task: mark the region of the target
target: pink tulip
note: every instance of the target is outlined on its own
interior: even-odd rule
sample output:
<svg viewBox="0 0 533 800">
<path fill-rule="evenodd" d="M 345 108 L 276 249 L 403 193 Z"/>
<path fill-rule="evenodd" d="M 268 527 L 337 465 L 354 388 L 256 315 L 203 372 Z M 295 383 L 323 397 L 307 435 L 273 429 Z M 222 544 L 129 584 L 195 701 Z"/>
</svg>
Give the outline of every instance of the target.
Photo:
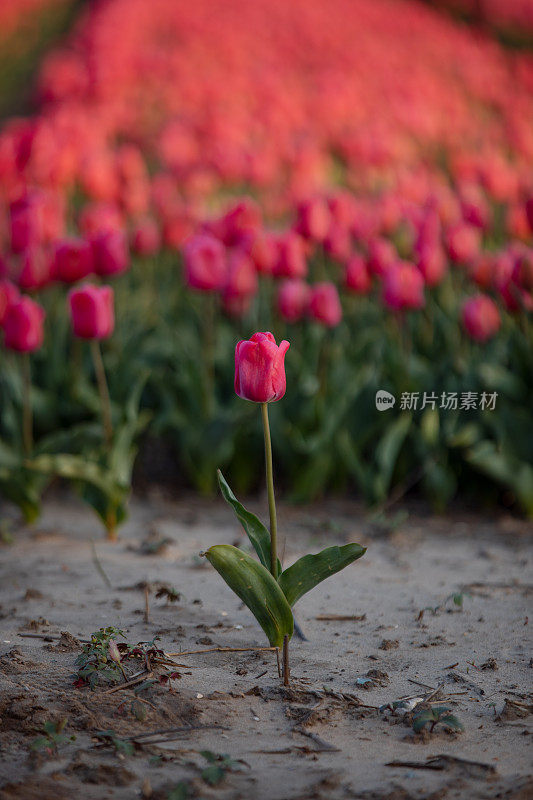
<svg viewBox="0 0 533 800">
<path fill-rule="evenodd" d="M 372 279 L 365 261 L 361 256 L 355 255 L 347 263 L 345 271 L 345 284 L 346 288 L 358 294 L 365 295 L 370 292 L 372 285 Z"/>
<path fill-rule="evenodd" d="M 7 312 L 10 306 L 19 301 L 20 297 L 19 291 L 15 285 L 7 279 L 0 280 L 0 326 L 2 326 Z"/>
<path fill-rule="evenodd" d="M 20 352 L 33 352 L 42 346 L 44 335 L 44 327 L 45 311 L 40 305 L 27 296 L 23 296 L 18 300 L 8 306 L 3 320 L 4 338 L 6 348 Z"/>
<path fill-rule="evenodd" d="M 130 259 L 126 236 L 121 230 L 107 230 L 100 232 L 93 237 L 91 242 L 94 265 L 94 271 L 99 275 L 103 277 L 108 277 L 121 274 L 129 268 L 130 263 Z"/>
<path fill-rule="evenodd" d="M 242 340 L 238 342 L 235 352 L 235 393 L 244 399 L 259 403 L 265 403 L 277 401 L 284 396 L 286 389 L 286 379 L 284 361 L 286 353 L 289 347 L 289 341 L 283 340 L 277 347 L 274 336 L 269 332 L 264 333 L 256 333 L 248 340 Z"/>
<path fill-rule="evenodd" d="M 300 278 L 304 278 L 308 270 L 306 258 L 306 253 L 304 240 L 294 231 L 289 231 L 277 239 L 277 248 L 278 252 L 275 270 L 275 275 L 279 277 Z"/>
<path fill-rule="evenodd" d="M 197 234 L 189 239 L 183 247 L 184 257 L 185 280 L 190 287 L 204 291 L 220 290 L 224 287 L 227 277 L 227 271 L 226 254 L 224 246 L 219 240 L 208 234 Z"/>
<path fill-rule="evenodd" d="M 334 327 L 338 325 L 342 318 L 342 309 L 337 289 L 333 283 L 327 282 L 320 282 L 311 287 L 311 290 L 308 307 L 308 312 L 311 318 L 329 327 Z"/>
<path fill-rule="evenodd" d="M 306 313 L 308 306 L 310 294 L 310 288 L 308 284 L 299 279 L 288 279 L 283 281 L 279 289 L 277 301 L 279 311 L 284 320 L 290 322 L 294 322 L 302 318 Z"/>
<path fill-rule="evenodd" d="M 490 339 L 498 332 L 500 325 L 500 315 L 497 306 L 491 298 L 485 295 L 479 295 L 469 299 L 464 303 L 462 311 L 462 323 L 469 336 L 473 339 L 479 342 L 484 342 Z"/>
<path fill-rule="evenodd" d="M 318 243 L 323 242 L 327 235 L 331 225 L 331 213 L 325 200 L 317 197 L 303 202 L 298 206 L 297 213 L 297 220 L 295 228 L 303 237 Z"/>
<path fill-rule="evenodd" d="M 155 255 L 161 247 L 161 234 L 158 226 L 156 222 L 149 217 L 137 223 L 132 233 L 131 240 L 132 251 L 141 256 L 148 256 Z"/>
<path fill-rule="evenodd" d="M 113 289 L 109 286 L 99 286 L 87 284 L 81 287 L 73 289 L 69 292 L 68 299 L 74 336 L 85 339 L 106 339 L 114 332 L 114 296 Z"/>
<path fill-rule="evenodd" d="M 420 271 L 412 264 L 405 262 L 398 262 L 386 273 L 383 283 L 383 300 L 386 306 L 395 311 L 399 311 L 422 308 L 425 304 L 424 291 L 424 279 Z"/>
<path fill-rule="evenodd" d="M 55 279 L 68 283 L 74 283 L 87 277 L 93 270 L 93 255 L 90 243 L 84 239 L 71 237 L 59 241 L 56 246 L 53 274 Z"/>
</svg>

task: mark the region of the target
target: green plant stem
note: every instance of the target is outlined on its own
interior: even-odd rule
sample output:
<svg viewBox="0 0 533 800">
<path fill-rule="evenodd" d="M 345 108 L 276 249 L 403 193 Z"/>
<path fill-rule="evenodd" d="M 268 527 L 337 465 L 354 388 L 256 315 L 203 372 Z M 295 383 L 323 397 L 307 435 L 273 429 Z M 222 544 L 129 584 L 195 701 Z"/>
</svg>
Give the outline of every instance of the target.
<svg viewBox="0 0 533 800">
<path fill-rule="evenodd" d="M 30 356 L 27 352 L 22 355 L 22 379 L 23 383 L 22 388 L 23 418 L 23 445 L 25 456 L 30 457 L 33 447 L 33 420 L 31 396 L 31 371 Z"/>
<path fill-rule="evenodd" d="M 95 370 L 98 387 L 101 403 L 102 418 L 105 444 L 108 451 L 111 447 L 113 435 L 110 398 L 99 340 L 95 339 L 91 341 L 91 353 Z"/>
<path fill-rule="evenodd" d="M 275 498 L 274 490 L 273 473 L 272 451 L 270 431 L 268 415 L 268 403 L 261 403 L 261 409 L 264 435 L 265 451 L 266 474 L 270 521 L 271 559 L 271 572 L 274 578 L 277 579 L 277 524 Z"/>
<path fill-rule="evenodd" d="M 204 350 L 203 354 L 204 366 L 204 408 L 205 414 L 208 419 L 212 416 L 214 402 L 215 382 L 214 356 L 215 344 L 215 314 L 216 310 L 215 301 L 215 296 L 211 293 L 205 293 L 204 304 L 204 317 L 201 321 L 204 338 Z"/>
</svg>

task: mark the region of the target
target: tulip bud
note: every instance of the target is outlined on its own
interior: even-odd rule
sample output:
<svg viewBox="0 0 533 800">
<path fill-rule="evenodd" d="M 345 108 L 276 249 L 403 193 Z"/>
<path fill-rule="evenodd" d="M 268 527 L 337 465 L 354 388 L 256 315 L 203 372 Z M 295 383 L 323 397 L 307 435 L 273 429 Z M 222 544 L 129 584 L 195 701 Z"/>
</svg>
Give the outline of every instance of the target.
<svg viewBox="0 0 533 800">
<path fill-rule="evenodd" d="M 275 275 L 279 277 L 300 278 L 304 278 L 308 271 L 306 259 L 306 254 L 304 241 L 295 231 L 289 231 L 278 238 L 277 245 L 278 254 L 275 269 Z"/>
<path fill-rule="evenodd" d="M 449 255 L 453 262 L 467 264 L 472 262 L 479 254 L 481 247 L 481 235 L 479 229 L 464 223 L 458 223 L 448 229 L 446 236 L 446 242 Z"/>
<path fill-rule="evenodd" d="M 278 293 L 278 308 L 281 315 L 287 322 L 294 322 L 302 318 L 305 314 L 307 310 L 310 294 L 310 288 L 308 284 L 299 279 L 290 279 L 283 281 Z"/>
<path fill-rule="evenodd" d="M 20 352 L 31 352 L 38 349 L 42 346 L 44 335 L 44 326 L 45 311 L 40 305 L 27 296 L 22 296 L 19 300 L 8 306 L 3 322 L 6 348 Z"/>
<path fill-rule="evenodd" d="M 468 299 L 463 306 L 462 313 L 462 323 L 469 336 L 473 339 L 479 342 L 485 342 L 496 334 L 500 326 L 500 315 L 497 306 L 491 298 L 485 295 L 478 295 L 478 296 Z"/>
<path fill-rule="evenodd" d="M 314 198 L 299 205 L 297 211 L 297 222 L 295 228 L 303 237 L 318 243 L 323 242 L 327 235 L 331 224 L 331 214 L 326 202 L 320 198 Z"/>
<path fill-rule="evenodd" d="M 128 269 L 130 262 L 126 236 L 121 230 L 106 230 L 97 234 L 91 241 L 94 264 L 94 270 L 99 276 L 107 277 L 121 274 Z"/>
<path fill-rule="evenodd" d="M 54 266 L 53 273 L 55 279 L 68 283 L 74 283 L 87 277 L 93 270 L 93 258 L 90 244 L 86 240 L 79 238 L 72 237 L 63 239 L 56 245 Z"/>
<path fill-rule="evenodd" d="M 33 247 L 25 251 L 22 258 L 22 267 L 18 277 L 18 284 L 21 289 L 31 292 L 42 288 L 46 286 L 51 282 L 53 266 L 49 253 L 38 247 Z"/>
<path fill-rule="evenodd" d="M 432 287 L 438 285 L 442 280 L 446 272 L 447 263 L 446 258 L 441 246 L 436 244 L 428 244 L 420 248 L 417 260 L 417 265 L 422 275 L 427 286 Z"/>
<path fill-rule="evenodd" d="M 387 272 L 398 260 L 398 254 L 393 244 L 387 239 L 376 237 L 369 242 L 368 265 L 371 273 L 383 277 Z"/>
<path fill-rule="evenodd" d="M 132 233 L 131 242 L 132 250 L 137 254 L 141 256 L 151 256 L 158 252 L 161 246 L 161 234 L 159 228 L 154 220 L 147 218 L 137 224 Z"/>
<path fill-rule="evenodd" d="M 234 250 L 229 257 L 228 262 L 226 284 L 224 288 L 224 298 L 229 301 L 235 298 L 250 298 L 256 293 L 258 285 L 258 280 L 254 264 L 244 251 L 240 250 Z"/>
<path fill-rule="evenodd" d="M 226 251 L 223 244 L 216 238 L 208 234 L 198 234 L 191 237 L 185 244 L 183 249 L 184 257 L 185 280 L 190 287 L 204 291 L 220 290 L 224 287 L 227 277 Z"/>
<path fill-rule="evenodd" d="M 235 352 L 235 391 L 237 395 L 252 402 L 265 403 L 276 401 L 284 396 L 286 389 L 286 379 L 284 361 L 286 353 L 289 347 L 289 342 L 284 340 L 277 346 L 274 337 L 269 331 L 265 333 L 255 333 L 250 340 L 242 340 L 238 342 Z"/>
<path fill-rule="evenodd" d="M 334 327 L 338 325 L 342 318 L 342 309 L 337 289 L 333 283 L 327 282 L 320 282 L 311 287 L 311 291 L 308 308 L 309 315 L 315 320 L 329 327 Z"/>
<path fill-rule="evenodd" d="M 2 327 L 8 308 L 20 299 L 20 294 L 16 286 L 8 280 L 0 280 L 0 325 Z"/>
<path fill-rule="evenodd" d="M 405 262 L 399 262 L 386 273 L 383 284 L 383 300 L 386 306 L 395 311 L 421 308 L 425 305 L 424 290 L 424 279 L 420 271 L 412 264 Z"/>
<path fill-rule="evenodd" d="M 70 309 L 71 321 L 74 335 L 84 339 L 104 339 L 109 337 L 114 329 L 114 309 L 113 302 L 114 296 L 113 289 L 108 286 L 97 286 L 88 284 L 79 288 L 73 289 L 69 292 L 68 298 Z"/>
<path fill-rule="evenodd" d="M 345 273 L 345 284 L 346 288 L 358 294 L 365 295 L 370 291 L 372 284 L 372 280 L 367 266 L 363 258 L 359 255 L 355 255 L 347 262 Z"/>
</svg>

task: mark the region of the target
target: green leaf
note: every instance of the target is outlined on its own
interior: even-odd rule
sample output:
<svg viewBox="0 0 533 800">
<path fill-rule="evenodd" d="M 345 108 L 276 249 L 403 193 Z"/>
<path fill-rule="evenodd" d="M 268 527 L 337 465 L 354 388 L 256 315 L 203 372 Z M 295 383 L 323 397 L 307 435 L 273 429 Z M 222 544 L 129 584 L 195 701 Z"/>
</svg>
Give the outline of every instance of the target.
<svg viewBox="0 0 533 800">
<path fill-rule="evenodd" d="M 367 549 L 356 543 L 351 543 L 340 547 L 334 546 L 325 549 L 317 554 L 311 554 L 304 556 L 280 575 L 278 582 L 290 606 L 294 604 L 300 597 L 328 577 L 334 574 L 364 555 Z"/>
<path fill-rule="evenodd" d="M 272 646 L 282 647 L 284 635 L 292 636 L 294 623 L 291 610 L 283 593 L 275 579 L 267 569 L 241 550 L 230 545 L 214 545 L 204 554 L 230 587 L 252 612 L 263 629 Z"/>
<path fill-rule="evenodd" d="M 217 470 L 218 480 L 222 495 L 227 503 L 233 507 L 236 515 L 249 538 L 261 562 L 266 569 L 270 569 L 271 550 L 270 537 L 269 531 L 255 515 L 244 508 L 244 507 L 237 499 L 230 488 L 220 470 Z M 278 574 L 281 573 L 281 564 L 278 559 Z"/>
<path fill-rule="evenodd" d="M 413 729 L 415 733 L 419 733 L 429 723 L 434 723 L 437 721 L 437 717 L 431 708 L 426 710 L 422 711 L 414 717 L 412 725 Z"/>
<path fill-rule="evenodd" d="M 464 731 L 464 726 L 458 719 L 455 715 L 450 714 L 440 717 L 439 722 L 446 725 L 452 729 L 460 731 Z"/>
</svg>

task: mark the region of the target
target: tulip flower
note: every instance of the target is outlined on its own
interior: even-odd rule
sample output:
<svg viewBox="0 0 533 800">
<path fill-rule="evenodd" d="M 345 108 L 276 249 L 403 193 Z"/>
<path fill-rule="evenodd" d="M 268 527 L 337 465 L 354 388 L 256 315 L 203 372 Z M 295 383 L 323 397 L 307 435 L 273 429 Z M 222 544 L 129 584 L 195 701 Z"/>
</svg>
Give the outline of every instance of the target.
<svg viewBox="0 0 533 800">
<path fill-rule="evenodd" d="M 297 279 L 288 279 L 283 282 L 279 288 L 277 301 L 280 314 L 287 322 L 295 322 L 303 317 L 307 311 L 310 294 L 310 288 L 308 284 L 301 280 Z"/>
<path fill-rule="evenodd" d="M 5 347 L 20 352 L 33 352 L 42 346 L 44 335 L 44 325 L 45 311 L 41 306 L 27 296 L 23 296 L 17 301 L 13 302 L 8 306 L 3 319 L 3 326 L 5 338 Z"/>
<path fill-rule="evenodd" d="M 23 416 L 22 425 L 24 450 L 26 455 L 30 455 L 33 445 L 33 423 L 31 399 L 31 368 L 29 354 L 42 346 L 44 335 L 44 327 L 45 311 L 40 305 L 28 297 L 24 296 L 8 305 L 3 319 L 4 341 L 6 348 L 22 353 L 22 378 Z"/>
<path fill-rule="evenodd" d="M 372 284 L 372 280 L 367 266 L 364 260 L 361 256 L 357 255 L 351 258 L 346 265 L 345 274 L 345 284 L 346 288 L 358 294 L 365 295 L 370 291 Z"/>
<path fill-rule="evenodd" d="M 327 282 L 320 282 L 311 287 L 308 309 L 309 316 L 316 321 L 320 322 L 329 327 L 334 327 L 338 325 L 342 318 L 342 309 L 337 289 L 333 283 Z"/>
<path fill-rule="evenodd" d="M 26 250 L 22 255 L 20 272 L 18 276 L 18 284 L 22 290 L 30 292 L 46 287 L 51 282 L 54 267 L 53 262 L 49 253 L 43 249 L 38 247 L 33 247 Z"/>
<path fill-rule="evenodd" d="M 106 339 L 112 334 L 114 327 L 113 289 L 108 286 L 98 286 L 88 284 L 70 291 L 68 297 L 73 331 L 75 336 L 85 339 Z"/>
<path fill-rule="evenodd" d="M 221 290 L 225 285 L 227 277 L 227 270 L 226 255 L 224 245 L 216 238 L 207 234 L 198 234 L 188 240 L 183 248 L 184 258 L 185 280 L 190 287 L 203 291 Z"/>
<path fill-rule="evenodd" d="M 71 237 L 62 240 L 57 243 L 55 253 L 55 260 L 53 274 L 55 279 L 67 283 L 75 283 L 87 277 L 93 270 L 93 256 L 91 246 L 89 242 L 80 238 Z"/>
<path fill-rule="evenodd" d="M 331 213 L 326 202 L 320 198 L 314 198 L 300 204 L 297 209 L 297 220 L 295 228 L 303 237 L 318 243 L 323 242 L 327 235 L 331 225 Z"/>
<path fill-rule="evenodd" d="M 0 280 L 0 327 L 2 327 L 8 308 L 20 299 L 20 293 L 16 286 L 8 280 Z"/>
<path fill-rule="evenodd" d="M 161 234 L 157 224 L 153 219 L 146 218 L 138 223 L 133 230 L 131 238 L 131 245 L 133 252 L 141 256 L 148 256 L 155 255 L 161 247 Z"/>
<path fill-rule="evenodd" d="M 278 254 L 275 269 L 275 275 L 279 277 L 300 278 L 304 278 L 308 270 L 306 258 L 305 244 L 303 239 L 295 231 L 290 231 L 279 237 L 277 243 Z"/>
<path fill-rule="evenodd" d="M 399 262 L 386 273 L 383 284 L 383 300 L 386 306 L 395 311 L 409 310 L 422 308 L 425 304 L 424 291 L 424 279 L 420 271 L 413 265 L 406 262 Z"/>
<path fill-rule="evenodd" d="M 501 324 L 499 311 L 496 305 L 492 299 L 486 295 L 479 295 L 469 299 L 464 304 L 462 310 L 462 323 L 469 336 L 476 341 L 483 343 L 487 341 L 495 335 L 499 329 Z"/>
<path fill-rule="evenodd" d="M 277 346 L 273 335 L 268 332 L 254 334 L 250 340 L 243 340 L 238 342 L 235 352 L 235 392 L 244 399 L 263 404 L 279 400 L 284 396 L 286 388 L 286 382 L 284 362 L 285 355 L 289 347 L 289 342 L 284 340 Z"/>
<path fill-rule="evenodd" d="M 69 291 L 68 299 L 70 314 L 74 335 L 81 338 L 90 340 L 92 356 L 100 397 L 104 438 L 107 449 L 111 447 L 113 433 L 110 396 L 99 341 L 108 337 L 112 334 L 114 327 L 113 289 L 108 286 L 87 285 Z"/>
<path fill-rule="evenodd" d="M 126 236 L 121 230 L 106 230 L 98 233 L 92 238 L 91 243 L 94 267 L 94 271 L 99 275 L 103 277 L 109 277 L 121 274 L 127 270 L 130 264 L 130 260 Z"/>
</svg>

